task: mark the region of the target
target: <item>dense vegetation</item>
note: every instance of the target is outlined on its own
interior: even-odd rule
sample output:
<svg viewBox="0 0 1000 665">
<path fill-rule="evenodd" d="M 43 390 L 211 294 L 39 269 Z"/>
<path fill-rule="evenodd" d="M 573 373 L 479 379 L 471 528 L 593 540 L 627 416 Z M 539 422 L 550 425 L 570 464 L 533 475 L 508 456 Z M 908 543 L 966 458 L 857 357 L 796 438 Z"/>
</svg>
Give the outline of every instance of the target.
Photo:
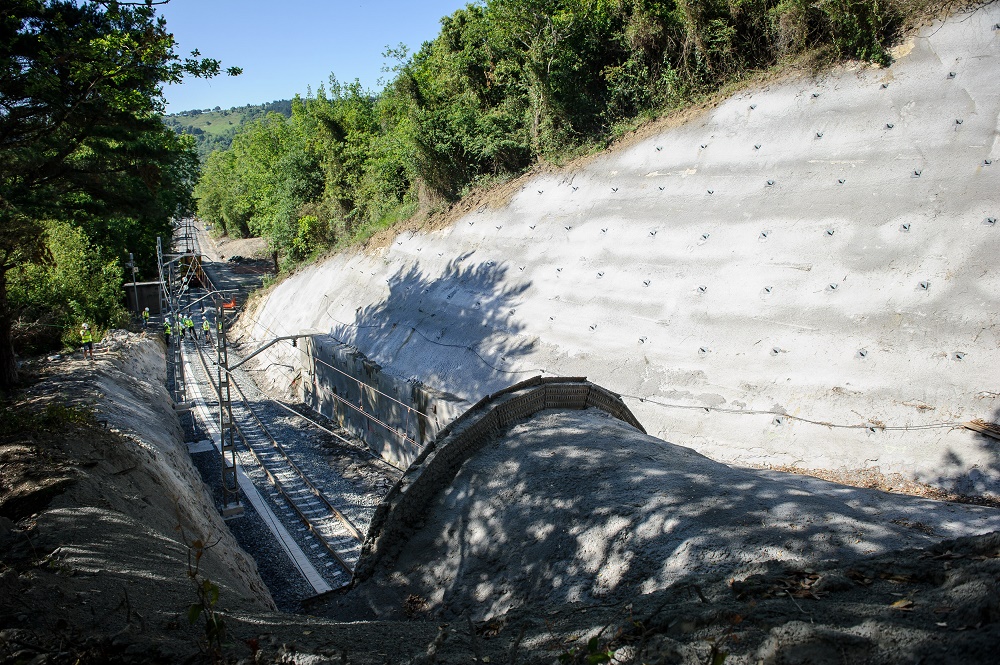
<svg viewBox="0 0 1000 665">
<path fill-rule="evenodd" d="M 82 320 L 104 326 L 121 323 L 122 266 L 131 250 L 146 277 L 155 274 L 155 237 L 171 235 L 171 218 L 192 208 L 191 191 L 198 167 L 192 139 L 178 136 L 161 122 L 163 83 L 180 81 L 185 75 L 215 76 L 221 68 L 216 60 L 177 56 L 173 38 L 151 4 L 69 0 L 6 0 L 0 19 L 0 389 L 14 384 L 18 379 L 15 350 L 42 350 L 72 338 Z"/>
<path fill-rule="evenodd" d="M 290 120 L 274 113 L 242 126 L 228 150 L 211 153 L 196 191 L 199 215 L 233 236 L 264 236 L 288 264 L 344 240 L 356 239 L 419 208 L 453 200 L 471 187 L 520 173 L 538 160 L 557 160 L 607 140 L 638 122 L 684 104 L 731 81 L 807 51 L 838 58 L 860 58 L 882 63 L 888 60 L 886 46 L 899 27 L 901 8 L 892 0 L 484 0 L 443 18 L 440 34 L 412 55 L 401 48 L 386 53 L 395 62 L 390 83 L 378 94 L 333 79 L 313 95 L 295 98 Z"/>
<path fill-rule="evenodd" d="M 279 113 L 288 118 L 291 114 L 291 100 L 280 100 L 262 104 L 248 105 L 226 109 L 217 106 L 213 109 L 196 109 L 164 116 L 163 123 L 178 133 L 189 135 L 194 138 L 199 159 L 203 161 L 214 151 L 228 149 L 231 145 L 233 137 L 243 124 L 251 122 L 273 112 Z"/>
</svg>

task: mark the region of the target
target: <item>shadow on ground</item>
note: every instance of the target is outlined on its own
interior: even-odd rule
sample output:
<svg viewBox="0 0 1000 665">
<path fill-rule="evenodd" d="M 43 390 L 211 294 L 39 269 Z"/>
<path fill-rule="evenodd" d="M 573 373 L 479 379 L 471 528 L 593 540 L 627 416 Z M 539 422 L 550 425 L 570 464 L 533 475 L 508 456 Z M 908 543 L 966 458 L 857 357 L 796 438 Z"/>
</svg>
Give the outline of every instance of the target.
<svg viewBox="0 0 1000 665">
<path fill-rule="evenodd" d="M 819 565 L 856 560 L 906 547 L 925 547 L 945 538 L 1000 529 L 1000 511 L 866 490 L 772 472 L 730 468 L 692 451 L 648 436 L 594 409 L 583 411 L 544 411 L 515 426 L 467 460 L 450 486 L 438 496 L 394 563 L 386 561 L 378 573 L 349 594 L 338 617 L 402 618 L 415 612 L 449 621 L 466 615 L 485 622 L 521 607 L 568 603 L 624 603 L 639 596 L 682 587 L 700 579 L 741 578 L 786 565 L 802 570 Z"/>
</svg>

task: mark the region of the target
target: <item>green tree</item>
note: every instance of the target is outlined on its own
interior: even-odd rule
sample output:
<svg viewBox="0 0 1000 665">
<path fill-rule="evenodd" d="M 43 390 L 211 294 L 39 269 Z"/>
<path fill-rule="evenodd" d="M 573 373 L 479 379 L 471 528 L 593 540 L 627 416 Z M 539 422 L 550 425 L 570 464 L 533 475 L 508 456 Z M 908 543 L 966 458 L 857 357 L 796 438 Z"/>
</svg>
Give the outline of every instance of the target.
<svg viewBox="0 0 1000 665">
<path fill-rule="evenodd" d="M 294 262 L 345 236 L 356 238 L 420 207 L 427 210 L 456 199 L 471 186 L 522 172 L 538 160 L 560 159 L 586 146 L 595 147 L 643 118 L 656 116 L 747 74 L 812 48 L 823 48 L 828 56 L 885 60 L 885 47 L 899 23 L 893 0 L 481 0 L 442 18 L 440 34 L 411 55 L 404 46 L 387 49 L 389 81 L 377 96 L 355 83 L 342 84 L 334 76 L 314 94 L 292 100 L 289 120 L 263 117 L 239 129 L 228 151 L 210 155 L 197 191 L 200 214 L 229 233 L 265 235 L 273 248 Z"/>
<path fill-rule="evenodd" d="M 185 59 L 177 55 L 173 38 L 152 3 L 78 2 L 70 0 L 8 0 L 0 17 L 0 388 L 17 382 L 17 370 L 11 333 L 14 313 L 7 293 L 9 270 L 46 259 L 42 219 L 85 220 L 93 226 L 96 220 L 127 219 L 140 220 L 151 212 L 151 200 L 169 206 L 170 197 L 160 195 L 184 169 L 159 117 L 162 107 L 162 84 L 180 81 L 185 75 L 214 76 L 220 72 L 220 64 L 195 52 Z"/>
<path fill-rule="evenodd" d="M 9 271 L 9 298 L 21 324 L 16 327 L 18 347 L 23 350 L 39 352 L 60 344 L 79 344 L 78 322 L 85 320 L 104 328 L 120 325 L 128 320 L 128 314 L 121 305 L 120 286 L 123 276 L 123 270 L 116 257 L 91 243 L 82 229 L 63 221 L 49 221 L 44 224 L 43 241 L 50 259 L 45 262 L 25 263 Z"/>
</svg>

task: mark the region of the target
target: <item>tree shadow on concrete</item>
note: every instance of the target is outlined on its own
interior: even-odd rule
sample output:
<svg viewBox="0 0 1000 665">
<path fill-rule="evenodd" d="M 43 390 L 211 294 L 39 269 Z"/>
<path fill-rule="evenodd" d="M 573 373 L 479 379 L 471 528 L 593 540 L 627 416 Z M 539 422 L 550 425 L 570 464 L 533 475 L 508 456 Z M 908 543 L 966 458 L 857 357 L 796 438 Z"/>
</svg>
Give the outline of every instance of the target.
<svg viewBox="0 0 1000 665">
<path fill-rule="evenodd" d="M 530 352 L 533 345 L 519 336 L 524 327 L 516 316 L 521 296 L 530 287 L 530 282 L 517 283 L 508 277 L 508 266 L 492 263 L 467 263 L 471 253 L 453 259 L 441 276 L 423 273 L 418 264 L 399 271 L 387 280 L 388 294 L 382 301 L 357 310 L 353 324 L 336 323 L 332 330 L 333 336 L 357 348 L 391 374 L 420 381 L 433 387 L 443 386 L 467 400 L 476 401 L 484 394 L 504 387 L 540 372 L 539 368 L 525 367 L 518 360 Z"/>
<path fill-rule="evenodd" d="M 584 412 L 544 411 L 518 425 L 468 459 L 450 486 L 435 499 L 422 523 L 403 548 L 398 559 L 359 588 L 382 618 L 401 614 L 405 597 L 424 599 L 427 610 L 447 620 L 465 616 L 484 621 L 520 607 L 570 603 L 599 604 L 628 602 L 632 598 L 711 579 L 765 572 L 775 565 L 805 569 L 830 560 L 849 561 L 908 547 L 924 547 L 962 533 L 960 512 L 974 518 L 978 529 L 1000 528 L 1000 513 L 994 509 L 946 504 L 913 497 L 896 496 L 780 473 L 731 468 L 687 449 L 647 436 L 592 408 Z"/>
<path fill-rule="evenodd" d="M 968 460 L 951 448 L 946 451 L 941 461 L 941 472 L 934 480 L 934 484 L 953 492 L 971 497 L 982 497 L 987 494 L 995 496 L 1000 495 L 1000 440 L 984 433 L 972 431 L 972 435 L 976 445 L 983 454 L 976 459 Z M 1000 407 L 985 419 L 990 426 L 1000 424 Z M 965 430 L 959 429 L 959 435 L 966 435 Z"/>
</svg>

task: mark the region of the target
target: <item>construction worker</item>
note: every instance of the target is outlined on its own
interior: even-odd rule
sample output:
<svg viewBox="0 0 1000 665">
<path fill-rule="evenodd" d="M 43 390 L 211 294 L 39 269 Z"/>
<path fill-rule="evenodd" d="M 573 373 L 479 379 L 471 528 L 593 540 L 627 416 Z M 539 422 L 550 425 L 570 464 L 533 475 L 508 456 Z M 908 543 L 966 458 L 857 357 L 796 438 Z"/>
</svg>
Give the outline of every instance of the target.
<svg viewBox="0 0 1000 665">
<path fill-rule="evenodd" d="M 169 349 L 170 342 L 171 330 L 170 320 L 168 316 L 164 323 L 163 327 L 166 345 L 167 345 Z"/>
<path fill-rule="evenodd" d="M 210 330 L 210 326 L 209 322 L 207 318 L 203 317 L 202 320 L 202 328 L 203 332 L 204 340 L 207 344 L 210 341 L 209 336 Z"/>
<path fill-rule="evenodd" d="M 93 346 L 93 336 L 90 330 L 88 323 L 82 323 L 81 336 L 83 344 L 83 354 L 85 359 L 89 356 L 90 360 L 94 361 Z"/>
<path fill-rule="evenodd" d="M 194 329 L 194 321 L 189 317 L 187 317 L 184 322 L 185 328 L 190 334 L 193 341 L 197 341 L 196 333 Z"/>
<path fill-rule="evenodd" d="M 148 325 L 150 316 L 150 312 L 149 307 L 145 307 L 142 313 L 142 321 L 144 329 L 148 328 Z"/>
</svg>

